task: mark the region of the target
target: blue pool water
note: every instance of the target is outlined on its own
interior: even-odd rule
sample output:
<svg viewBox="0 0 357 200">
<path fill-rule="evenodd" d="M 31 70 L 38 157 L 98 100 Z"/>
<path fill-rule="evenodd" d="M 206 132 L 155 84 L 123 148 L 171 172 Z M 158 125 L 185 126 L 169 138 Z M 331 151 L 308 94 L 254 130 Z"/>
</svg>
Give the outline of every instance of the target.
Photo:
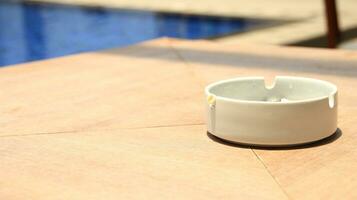
<svg viewBox="0 0 357 200">
<path fill-rule="evenodd" d="M 246 30 L 252 27 L 259 26 L 262 22 L 255 20 L 251 20 L 232 18 L 202 16 L 162 13 L 143 11 L 96 8 L 57 5 L 51 4 L 33 4 L 25 3 L 0 1 L 0 66 L 54 57 L 87 51 L 97 50 L 114 47 L 120 47 L 159 37 L 166 36 L 179 38 L 194 39 L 217 37 Z"/>
</svg>

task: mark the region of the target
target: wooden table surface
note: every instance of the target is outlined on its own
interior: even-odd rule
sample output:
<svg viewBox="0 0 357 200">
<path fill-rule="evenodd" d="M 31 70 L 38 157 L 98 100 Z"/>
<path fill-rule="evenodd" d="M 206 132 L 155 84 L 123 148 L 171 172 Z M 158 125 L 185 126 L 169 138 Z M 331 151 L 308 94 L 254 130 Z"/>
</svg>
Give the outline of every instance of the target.
<svg viewBox="0 0 357 200">
<path fill-rule="evenodd" d="M 244 44 L 233 46 L 203 41 L 188 41 L 168 39 L 159 39 L 127 48 L 88 53 L 0 68 L 0 200 L 51 199 L 196 199 L 357 199 L 357 52 L 285 47 L 263 46 Z M 339 87 L 339 131 L 327 140 L 298 148 L 282 149 L 254 149 L 226 144 L 207 135 L 204 118 L 204 97 L 203 88 L 207 84 L 221 79 L 252 75 L 266 77 L 269 83 L 275 75 L 292 75 L 318 78 L 333 82 Z"/>
</svg>

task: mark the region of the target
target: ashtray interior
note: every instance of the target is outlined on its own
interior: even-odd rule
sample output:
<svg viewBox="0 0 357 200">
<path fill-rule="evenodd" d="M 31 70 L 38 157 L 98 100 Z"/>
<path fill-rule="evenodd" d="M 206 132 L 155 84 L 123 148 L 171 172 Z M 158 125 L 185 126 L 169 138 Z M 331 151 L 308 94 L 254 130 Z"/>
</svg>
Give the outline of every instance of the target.
<svg viewBox="0 0 357 200">
<path fill-rule="evenodd" d="M 270 86 L 266 86 L 265 82 L 263 77 L 256 77 L 242 78 L 222 81 L 208 88 L 207 92 L 216 96 L 216 98 L 225 98 L 233 100 L 244 101 L 267 102 L 288 102 L 307 101 L 329 97 L 333 107 L 333 95 L 337 89 L 335 85 L 325 81 L 307 78 L 278 76 L 275 79 L 274 83 Z"/>
</svg>

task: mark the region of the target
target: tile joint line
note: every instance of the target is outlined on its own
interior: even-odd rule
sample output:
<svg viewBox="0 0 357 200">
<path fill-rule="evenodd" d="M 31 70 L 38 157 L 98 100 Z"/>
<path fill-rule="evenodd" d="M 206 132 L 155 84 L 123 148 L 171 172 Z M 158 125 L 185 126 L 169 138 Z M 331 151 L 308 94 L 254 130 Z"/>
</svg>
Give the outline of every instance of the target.
<svg viewBox="0 0 357 200">
<path fill-rule="evenodd" d="M 46 132 L 42 132 L 26 133 L 10 135 L 0 135 L 0 138 L 19 137 L 29 136 L 44 135 L 53 135 L 58 134 L 75 133 L 86 132 L 101 131 L 111 131 L 130 130 L 144 129 L 159 128 L 171 128 L 175 127 L 192 126 L 197 126 L 204 125 L 204 123 L 194 123 L 190 124 L 177 124 L 161 125 L 155 126 L 135 127 L 124 128 L 112 129 L 89 129 L 91 128 L 87 129 L 85 128 L 81 130 L 74 130 L 62 131 Z"/>
<path fill-rule="evenodd" d="M 263 161 L 254 150 L 255 149 L 250 148 L 253 153 L 255 156 L 264 167 L 268 173 L 273 179 L 274 181 L 282 191 L 288 199 L 292 199 L 285 190 L 275 177 L 268 168 Z"/>
</svg>

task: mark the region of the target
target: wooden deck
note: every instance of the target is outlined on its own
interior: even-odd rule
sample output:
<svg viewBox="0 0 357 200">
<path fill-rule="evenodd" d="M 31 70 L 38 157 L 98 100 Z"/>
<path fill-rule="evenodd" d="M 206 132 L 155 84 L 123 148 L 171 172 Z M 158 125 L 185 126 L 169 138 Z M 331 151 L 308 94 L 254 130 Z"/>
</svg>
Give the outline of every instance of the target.
<svg viewBox="0 0 357 200">
<path fill-rule="evenodd" d="M 357 115 L 357 56 L 356 52 L 241 44 L 233 46 L 203 41 L 189 41 L 166 39 L 159 39 L 127 48 L 81 54 L 43 61 L 28 63 L 0 69 L 0 113 L 0 199 L 12 200 L 29 199 L 201 199 L 357 199 L 357 127 L 356 123 Z M 207 136 L 204 118 L 204 97 L 203 88 L 207 84 L 220 79 L 251 75 L 272 78 L 277 75 L 291 75 L 312 77 L 331 81 L 339 87 L 339 130 L 333 137 L 321 142 L 299 148 L 281 149 L 254 149 L 230 145 Z"/>
</svg>

